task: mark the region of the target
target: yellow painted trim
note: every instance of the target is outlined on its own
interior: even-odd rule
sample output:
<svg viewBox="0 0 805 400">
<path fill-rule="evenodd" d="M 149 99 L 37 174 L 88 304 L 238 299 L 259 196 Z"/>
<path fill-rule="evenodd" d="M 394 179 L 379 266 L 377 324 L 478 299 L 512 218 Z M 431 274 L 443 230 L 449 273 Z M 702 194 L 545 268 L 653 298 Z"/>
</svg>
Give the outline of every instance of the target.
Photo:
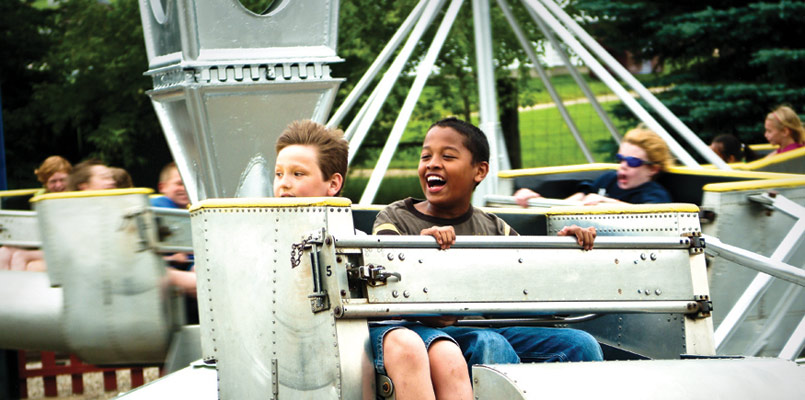
<svg viewBox="0 0 805 400">
<path fill-rule="evenodd" d="M 34 202 L 53 199 L 76 198 L 99 197 L 124 195 L 137 194 L 142 194 L 147 195 L 153 193 L 153 190 L 149 188 L 131 188 L 129 189 L 117 189 L 97 190 L 77 191 L 53 193 L 48 193 L 33 197 L 30 202 Z"/>
<path fill-rule="evenodd" d="M 774 179 L 750 181 L 715 183 L 708 184 L 703 186 L 703 191 L 716 192 L 740 191 L 788 187 L 796 187 L 805 186 L 805 177 L 800 176 L 795 178 Z"/>
<path fill-rule="evenodd" d="M 770 150 L 776 150 L 780 146 L 767 143 L 763 144 L 752 144 L 748 146 L 753 150 L 759 151 Z"/>
<path fill-rule="evenodd" d="M 796 158 L 805 157 L 805 147 L 800 148 L 766 158 L 762 158 L 748 163 L 742 164 L 736 168 L 743 170 L 754 170 L 775 164 L 791 160 Z"/>
<path fill-rule="evenodd" d="M 514 178 L 524 176 L 545 175 L 561 173 L 578 172 L 608 170 L 617 169 L 618 165 L 609 163 L 593 163 L 589 164 L 585 164 L 561 166 L 547 167 L 534 168 L 511 170 L 499 171 L 498 177 L 503 178 Z"/>
<path fill-rule="evenodd" d="M 35 194 L 39 192 L 44 192 L 44 188 L 38 188 L 34 189 L 22 189 L 10 190 L 0 191 L 0 197 L 8 197 L 19 196 L 30 195 Z"/>
<path fill-rule="evenodd" d="M 355 204 L 351 206 L 353 210 L 360 210 L 375 211 L 379 211 L 388 206 L 386 205 L 379 204 L 363 205 Z"/>
<path fill-rule="evenodd" d="M 775 172 L 753 171 L 732 171 L 713 169 L 696 169 L 688 167 L 672 167 L 668 172 L 672 174 L 689 175 L 721 176 L 723 177 L 734 177 L 752 179 L 782 179 L 786 178 L 799 177 L 799 174 L 779 173 Z"/>
<path fill-rule="evenodd" d="M 685 203 L 662 203 L 660 204 L 642 204 L 628 205 L 630 204 L 617 205 L 577 206 L 550 208 L 545 212 L 546 216 L 573 215 L 589 215 L 612 214 L 630 214 L 682 212 L 687 213 L 699 213 L 699 208 L 695 204 Z"/>
<path fill-rule="evenodd" d="M 391 223 L 384 223 L 380 225 L 373 229 L 372 234 L 375 235 L 379 232 L 382 231 L 387 230 L 395 232 L 399 234 L 399 231 L 395 225 Z"/>
<path fill-rule="evenodd" d="M 237 198 L 209 199 L 203 200 L 189 208 L 190 212 L 195 212 L 204 209 L 243 208 L 267 207 L 280 208 L 293 207 L 316 206 L 348 207 L 352 204 L 348 198 L 338 197 L 287 197 L 283 198 Z"/>
</svg>

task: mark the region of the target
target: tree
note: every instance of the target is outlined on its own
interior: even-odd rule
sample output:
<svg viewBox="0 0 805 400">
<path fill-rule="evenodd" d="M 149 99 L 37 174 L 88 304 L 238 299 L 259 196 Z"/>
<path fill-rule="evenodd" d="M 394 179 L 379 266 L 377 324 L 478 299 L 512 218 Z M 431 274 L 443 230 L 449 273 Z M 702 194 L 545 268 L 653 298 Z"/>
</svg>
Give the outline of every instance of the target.
<svg viewBox="0 0 805 400">
<path fill-rule="evenodd" d="M 159 168 L 170 160 L 170 153 L 149 99 L 144 92 L 151 87 L 151 80 L 142 74 L 148 67 L 137 0 L 119 0 L 107 5 L 93 0 L 71 0 L 58 3 L 58 7 L 48 11 L 38 11 L 48 16 L 47 23 L 40 25 L 37 31 L 50 46 L 33 64 L 42 79 L 31 83 L 30 98 L 20 100 L 20 107 L 13 109 L 6 121 L 6 143 L 9 150 L 9 170 L 15 170 L 16 187 L 31 187 L 36 185 L 32 172 L 36 165 L 51 154 L 60 154 L 75 162 L 88 157 L 102 158 L 105 162 L 128 169 L 137 185 L 151 186 L 156 184 Z M 23 23 L 14 22 L 10 25 L 13 39 L 18 40 L 25 35 Z M 11 60 L 18 65 L 30 65 L 18 57 Z M 35 13 L 28 3 L 23 3 L 30 13 Z"/>
<path fill-rule="evenodd" d="M 606 46 L 617 51 L 628 51 L 646 60 L 657 56 L 670 71 L 657 83 L 670 88 L 657 97 L 706 142 L 719 133 L 733 133 L 747 143 L 765 143 L 762 133 L 765 115 L 776 105 L 787 103 L 800 112 L 805 112 L 805 76 L 801 73 L 805 59 L 805 46 L 801 41 L 805 31 L 801 16 L 805 13 L 805 1 L 735 1 L 729 0 L 700 2 L 577 0 L 572 3 L 576 13 L 587 15 L 586 29 Z"/>
<path fill-rule="evenodd" d="M 438 70 L 428 81 L 429 95 L 421 99 L 409 125 L 424 126 L 424 130 L 436 119 L 446 114 L 458 115 L 467 120 L 471 119 L 472 113 L 478 110 L 477 81 L 472 9 L 470 2 L 465 2 L 443 46 L 436 64 Z M 350 91 L 417 2 L 412 0 L 382 1 L 357 0 L 341 3 L 339 27 L 339 55 L 347 60 L 342 64 L 333 66 L 333 75 L 348 78 L 339 91 L 338 104 Z M 382 146 L 392 126 L 411 81 L 408 75 L 414 73 L 419 62 L 424 55 L 442 18 L 439 14 L 407 65 L 404 74 L 372 128 L 365 143 L 376 146 Z M 490 14 L 494 44 L 493 54 L 496 78 L 511 76 L 510 66 L 519 63 L 523 72 L 528 63 L 528 59 L 513 34 L 501 11 L 493 6 Z M 541 36 L 520 4 L 511 4 L 522 27 L 535 43 Z M 359 161 L 370 156 L 364 151 L 355 158 Z M 347 116 L 344 125 L 348 124 L 351 116 Z M 517 109 L 515 96 L 513 105 Z M 517 126 L 512 127 L 517 133 Z"/>
</svg>

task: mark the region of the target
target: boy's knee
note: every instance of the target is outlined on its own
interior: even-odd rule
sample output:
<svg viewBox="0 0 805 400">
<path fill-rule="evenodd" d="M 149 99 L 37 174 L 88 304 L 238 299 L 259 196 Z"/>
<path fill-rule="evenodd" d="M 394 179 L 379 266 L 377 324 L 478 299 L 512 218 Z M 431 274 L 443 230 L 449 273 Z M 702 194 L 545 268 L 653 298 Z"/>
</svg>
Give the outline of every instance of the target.
<svg viewBox="0 0 805 400">
<path fill-rule="evenodd" d="M 383 341 L 383 349 L 384 357 L 387 367 L 390 363 L 398 365 L 402 363 L 411 364 L 426 362 L 428 357 L 424 343 L 420 337 L 414 332 L 408 329 L 401 328 L 392 330 L 385 335 Z"/>
<path fill-rule="evenodd" d="M 572 348 L 567 354 L 569 361 L 599 361 L 603 360 L 603 356 L 601 346 L 593 336 L 586 332 L 580 330 L 575 332 L 572 342 Z"/>
</svg>

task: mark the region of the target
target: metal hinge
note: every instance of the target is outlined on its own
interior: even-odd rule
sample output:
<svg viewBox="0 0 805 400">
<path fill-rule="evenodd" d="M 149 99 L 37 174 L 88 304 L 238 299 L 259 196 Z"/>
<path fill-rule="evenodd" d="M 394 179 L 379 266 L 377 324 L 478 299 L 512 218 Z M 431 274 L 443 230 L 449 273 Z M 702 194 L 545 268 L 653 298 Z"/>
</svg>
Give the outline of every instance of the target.
<svg viewBox="0 0 805 400">
<path fill-rule="evenodd" d="M 695 295 L 694 299 L 698 306 L 698 312 L 695 318 L 705 318 L 710 317 L 713 309 L 713 304 L 708 295 Z"/>
<path fill-rule="evenodd" d="M 706 246 L 705 239 L 701 236 L 701 232 L 689 232 L 681 235 L 687 239 L 689 246 L 689 250 L 690 254 L 699 254 L 703 253 Z"/>
</svg>

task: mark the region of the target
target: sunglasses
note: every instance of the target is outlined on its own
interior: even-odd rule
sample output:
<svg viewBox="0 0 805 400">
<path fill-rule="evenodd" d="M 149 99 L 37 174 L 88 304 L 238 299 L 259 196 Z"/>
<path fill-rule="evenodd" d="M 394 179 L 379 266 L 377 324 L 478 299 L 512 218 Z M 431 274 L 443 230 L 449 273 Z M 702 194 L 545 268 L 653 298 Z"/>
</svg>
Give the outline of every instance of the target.
<svg viewBox="0 0 805 400">
<path fill-rule="evenodd" d="M 616 154 L 616 158 L 619 163 L 625 161 L 629 167 L 637 168 L 643 165 L 653 165 L 657 163 L 643 160 L 639 158 L 630 156 L 624 156 L 620 154 Z"/>
</svg>

